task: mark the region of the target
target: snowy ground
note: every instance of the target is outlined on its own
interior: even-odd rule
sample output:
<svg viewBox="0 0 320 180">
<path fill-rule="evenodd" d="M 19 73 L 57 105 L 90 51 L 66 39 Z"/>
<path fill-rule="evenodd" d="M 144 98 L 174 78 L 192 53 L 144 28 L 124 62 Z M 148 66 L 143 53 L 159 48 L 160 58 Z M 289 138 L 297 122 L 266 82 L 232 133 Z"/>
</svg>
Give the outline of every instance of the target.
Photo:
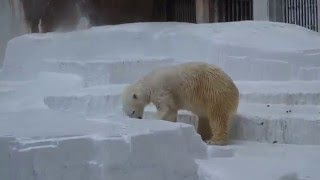
<svg viewBox="0 0 320 180">
<path fill-rule="evenodd" d="M 264 179 L 287 180 L 320 180 L 320 174 L 317 168 L 320 157 L 320 38 L 319 34 L 297 26 L 268 22 L 246 22 L 208 24 L 164 23 L 142 23 L 97 27 L 86 30 L 67 33 L 32 34 L 17 37 L 9 42 L 3 67 L 0 72 L 0 174 L 7 180 L 33 179 L 98 180 L 106 179 L 123 180 L 129 179 L 212 180 Z M 197 118 L 188 112 L 183 111 L 179 112 L 179 124 L 153 120 L 154 107 L 148 107 L 143 120 L 127 119 L 121 112 L 119 96 L 124 85 L 130 83 L 154 68 L 193 60 L 216 63 L 232 76 L 240 90 L 241 102 L 238 113 L 232 125 L 231 136 L 234 142 L 226 147 L 206 146 L 190 124 L 197 126 Z"/>
<path fill-rule="evenodd" d="M 317 162 L 320 158 L 319 154 L 320 146 L 308 145 L 309 146 L 273 144 L 267 144 L 237 141 L 227 147 L 209 147 L 208 151 L 209 153 L 209 160 L 196 160 L 200 167 L 200 180 L 235 180 L 239 179 L 247 180 L 251 179 L 268 180 L 315 180 L 320 178 Z"/>
</svg>

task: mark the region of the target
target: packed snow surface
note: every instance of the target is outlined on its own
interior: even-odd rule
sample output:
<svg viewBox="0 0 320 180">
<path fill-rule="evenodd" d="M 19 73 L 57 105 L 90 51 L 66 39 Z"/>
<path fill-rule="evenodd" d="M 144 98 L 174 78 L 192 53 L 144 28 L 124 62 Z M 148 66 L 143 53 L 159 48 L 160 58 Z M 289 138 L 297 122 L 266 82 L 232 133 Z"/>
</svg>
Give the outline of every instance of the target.
<svg viewBox="0 0 320 180">
<path fill-rule="evenodd" d="M 209 160 L 198 160 L 197 162 L 200 166 L 199 172 L 200 176 L 200 180 L 257 180 L 315 180 L 320 179 L 320 175 L 317 164 L 320 159 L 319 152 L 320 150 L 320 146 L 304 146 L 290 145 L 272 144 L 252 143 L 237 141 L 227 147 L 215 147 L 213 146 L 208 148 Z"/>
<path fill-rule="evenodd" d="M 104 72 L 105 78 L 109 71 L 103 71 L 104 67 L 117 60 L 133 59 L 146 61 L 146 59 L 172 58 L 187 61 L 191 60 L 208 61 L 222 66 L 231 74 L 242 79 L 247 78 L 271 80 L 283 80 L 298 79 L 298 72 L 300 67 L 307 67 L 320 66 L 319 58 L 320 54 L 320 38 L 319 34 L 299 26 L 272 22 L 265 22 L 246 21 L 242 22 L 203 24 L 173 23 L 137 23 L 112 26 L 95 27 L 90 29 L 67 33 L 29 34 L 12 39 L 8 44 L 1 79 L 22 80 L 33 78 L 38 71 L 62 70 L 65 66 L 70 67 L 77 73 L 90 72 L 96 74 L 90 67 L 99 65 L 95 70 Z M 87 67 L 83 67 L 83 63 L 89 63 Z M 247 64 L 240 68 L 240 64 Z"/>
<path fill-rule="evenodd" d="M 106 179 L 119 180 L 135 179 L 176 180 L 218 180 L 251 179 L 300 180 L 319 179 L 319 173 L 315 165 L 319 162 L 320 128 L 319 92 L 320 44 L 319 34 L 298 26 L 271 22 L 245 21 L 241 22 L 206 24 L 170 23 L 139 23 L 98 27 L 67 33 L 29 34 L 12 39 L 8 44 L 3 67 L 0 71 L 0 171 L 1 177 L 7 180 L 61 179 L 66 180 L 102 180 Z M 213 63 L 224 69 L 235 81 L 240 90 L 241 100 L 238 113 L 232 126 L 231 138 L 254 142 L 248 143 L 232 144 L 226 147 L 206 146 L 193 127 L 184 123 L 197 126 L 197 118 L 189 112 L 179 112 L 178 121 L 183 123 L 172 123 L 153 119 L 155 111 L 153 106 L 146 108 L 145 119 L 140 120 L 125 118 L 121 112 L 119 97 L 124 85 L 131 83 L 156 68 L 181 63 L 187 61 L 203 61 Z"/>
<path fill-rule="evenodd" d="M 1 113 L 0 140 L 0 171 L 2 178 L 7 179 L 55 179 L 59 178 L 67 180 L 75 179 L 129 179 L 147 179 L 154 176 L 158 179 L 187 179 L 194 180 L 198 179 L 197 168 L 194 159 L 206 158 L 206 146 L 194 132 L 194 128 L 188 125 L 154 120 L 134 120 L 122 117 L 116 117 L 105 119 L 87 119 L 80 115 L 53 111 L 48 109 L 29 109 L 16 112 Z"/>
</svg>

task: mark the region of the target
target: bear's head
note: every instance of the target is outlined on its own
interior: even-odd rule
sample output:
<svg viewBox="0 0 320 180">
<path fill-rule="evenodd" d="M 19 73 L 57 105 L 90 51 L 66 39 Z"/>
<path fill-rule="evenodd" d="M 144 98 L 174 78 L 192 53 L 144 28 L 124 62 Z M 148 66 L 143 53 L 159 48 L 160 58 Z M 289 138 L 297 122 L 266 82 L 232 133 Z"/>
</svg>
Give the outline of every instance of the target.
<svg viewBox="0 0 320 180">
<path fill-rule="evenodd" d="M 143 117 L 144 109 L 146 105 L 150 103 L 150 96 L 148 92 L 143 86 L 139 85 L 128 85 L 124 90 L 121 97 L 122 101 L 122 108 L 124 113 L 131 118 L 135 118 L 142 119 Z"/>
</svg>

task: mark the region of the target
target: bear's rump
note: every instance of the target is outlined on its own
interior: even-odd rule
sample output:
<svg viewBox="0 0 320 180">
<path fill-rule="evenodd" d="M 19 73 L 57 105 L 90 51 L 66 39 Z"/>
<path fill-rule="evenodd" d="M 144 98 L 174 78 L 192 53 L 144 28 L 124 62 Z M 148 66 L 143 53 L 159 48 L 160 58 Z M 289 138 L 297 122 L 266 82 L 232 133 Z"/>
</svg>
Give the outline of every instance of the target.
<svg viewBox="0 0 320 180">
<path fill-rule="evenodd" d="M 212 72 L 208 71 L 202 74 L 197 76 L 193 76 L 193 78 L 188 78 L 188 82 L 186 82 L 185 86 L 181 86 L 177 94 L 180 98 L 182 106 L 187 110 L 194 111 L 199 113 L 203 113 L 208 110 L 207 108 L 212 108 L 215 106 L 224 106 L 224 108 L 232 110 L 237 102 L 239 97 L 238 90 L 231 79 L 223 74 L 224 73 L 218 72 L 216 69 Z"/>
</svg>

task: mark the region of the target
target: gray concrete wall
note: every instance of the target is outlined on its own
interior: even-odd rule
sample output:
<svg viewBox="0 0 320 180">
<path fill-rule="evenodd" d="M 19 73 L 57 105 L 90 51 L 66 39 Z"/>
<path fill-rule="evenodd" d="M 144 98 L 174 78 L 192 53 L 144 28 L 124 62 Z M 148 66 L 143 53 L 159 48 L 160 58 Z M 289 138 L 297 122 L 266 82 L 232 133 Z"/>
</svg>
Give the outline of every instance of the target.
<svg viewBox="0 0 320 180">
<path fill-rule="evenodd" d="M 2 66 L 4 58 L 7 42 L 14 37 L 24 34 L 29 32 L 29 31 L 25 22 L 24 19 L 22 4 L 21 5 L 20 0 L 0 0 L 0 67 Z"/>
<path fill-rule="evenodd" d="M 255 20 L 264 21 L 268 21 L 269 19 L 269 15 L 268 0 L 253 0 L 253 19 Z"/>
<path fill-rule="evenodd" d="M 283 12 L 282 8 L 283 10 L 282 0 L 269 0 L 269 20 L 272 21 L 279 22 L 283 22 L 284 18 L 283 20 L 283 13 L 281 12 Z"/>
</svg>

